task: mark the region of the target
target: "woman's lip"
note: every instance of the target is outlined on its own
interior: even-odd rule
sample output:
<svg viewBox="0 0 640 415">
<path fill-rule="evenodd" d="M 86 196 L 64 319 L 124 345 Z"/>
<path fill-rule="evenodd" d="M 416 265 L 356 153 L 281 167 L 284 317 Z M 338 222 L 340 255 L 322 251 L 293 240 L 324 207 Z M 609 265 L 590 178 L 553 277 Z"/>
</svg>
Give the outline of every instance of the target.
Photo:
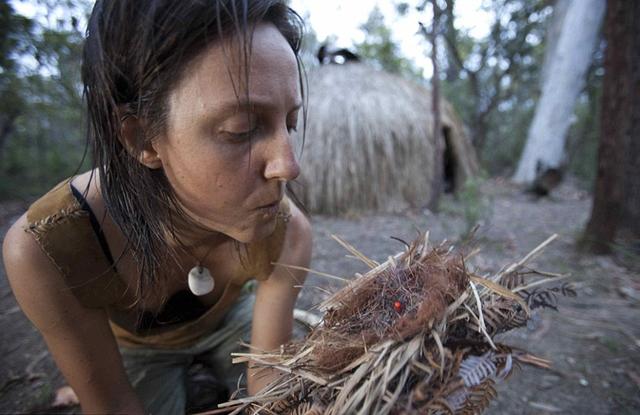
<svg viewBox="0 0 640 415">
<path fill-rule="evenodd" d="M 258 207 L 258 209 L 266 208 L 270 208 L 275 206 L 279 204 L 280 202 L 279 200 L 275 200 L 277 201 L 267 204 L 263 205 Z"/>
<path fill-rule="evenodd" d="M 256 209 L 261 210 L 270 210 L 274 209 L 279 208 L 279 201 L 277 201 L 272 203 L 260 206 Z"/>
<path fill-rule="evenodd" d="M 259 214 L 268 217 L 275 217 L 278 213 L 280 211 L 280 207 L 278 202 L 267 205 L 263 206 L 262 206 L 256 209 Z"/>
</svg>

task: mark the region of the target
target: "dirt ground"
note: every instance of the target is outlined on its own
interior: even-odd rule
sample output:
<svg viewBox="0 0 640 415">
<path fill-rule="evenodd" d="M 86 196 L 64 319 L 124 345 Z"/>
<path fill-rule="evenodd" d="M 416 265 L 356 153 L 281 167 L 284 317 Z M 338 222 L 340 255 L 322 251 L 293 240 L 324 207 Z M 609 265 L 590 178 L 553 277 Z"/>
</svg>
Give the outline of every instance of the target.
<svg viewBox="0 0 640 415">
<path fill-rule="evenodd" d="M 537 200 L 501 179 L 487 181 L 482 189 L 482 197 L 487 203 L 477 237 L 483 252 L 470 265 L 480 272 L 494 272 L 520 258 L 553 233 L 561 235 L 533 264 L 537 269 L 570 274 L 578 289 L 578 297 L 561 299 L 559 312 L 548 310 L 539 315 L 530 327 L 504 336 L 499 341 L 524 348 L 553 362 L 552 370 L 525 369 L 515 374 L 499 386 L 499 394 L 488 414 L 640 414 L 640 276 L 632 260 L 626 262 L 628 269 L 610 258 L 585 255 L 576 251 L 575 243 L 588 218 L 591 200 L 588 194 L 569 184 L 562 185 L 551 197 Z M 311 269 L 347 277 L 366 268 L 354 259 L 345 257 L 346 252 L 329 235 L 338 235 L 375 260 L 381 261 L 402 249 L 402 245 L 389 236 L 411 241 L 419 230 L 430 229 L 432 240 L 457 239 L 466 228 L 462 202 L 446 197 L 439 214 L 416 210 L 390 215 L 363 215 L 344 218 L 314 217 L 314 251 Z M 50 413 L 53 392 L 64 383 L 39 335 L 19 310 L 3 275 L 0 282 L 0 413 Z M 326 278 L 310 275 L 299 299 L 299 307 L 311 309 L 341 284 Z M 0 235 L 4 235 L 9 225 L 25 207 L 25 203 L 0 203 Z M 74 413 L 78 409 L 67 409 L 57 413 Z"/>
</svg>

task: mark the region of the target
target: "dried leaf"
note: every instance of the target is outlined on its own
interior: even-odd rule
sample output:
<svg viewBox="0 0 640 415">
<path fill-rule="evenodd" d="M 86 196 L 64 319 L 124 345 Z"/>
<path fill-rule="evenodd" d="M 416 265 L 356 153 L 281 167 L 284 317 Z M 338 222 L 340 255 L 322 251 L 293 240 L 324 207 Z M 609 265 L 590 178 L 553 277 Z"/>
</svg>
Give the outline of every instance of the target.
<svg viewBox="0 0 640 415">
<path fill-rule="evenodd" d="M 450 243 L 428 244 L 428 234 L 422 234 L 403 251 L 380 265 L 367 258 L 352 246 L 336 237 L 351 253 L 373 268 L 350 283 L 322 304 L 326 313 L 321 324 L 315 326 L 304 341 L 285 345 L 280 353 L 257 352 L 234 355 L 238 361 L 252 361 L 257 368 L 281 370 L 283 375 L 258 394 L 219 405 L 237 414 L 246 408 L 249 412 L 293 414 L 297 413 L 336 415 L 347 413 L 356 415 L 377 414 L 481 414 L 496 395 L 495 382 L 507 378 L 513 368 L 524 364 L 547 368 L 550 362 L 516 349 L 494 342 L 491 336 L 525 325 L 530 318 L 528 306 L 556 306 L 556 296 L 574 294 L 569 285 L 547 288 L 541 286 L 566 277 L 558 274 L 539 273 L 524 266 L 554 238 L 546 241 L 521 260 L 495 275 L 486 277 L 470 276 L 466 270 L 464 249 L 455 249 Z"/>
</svg>

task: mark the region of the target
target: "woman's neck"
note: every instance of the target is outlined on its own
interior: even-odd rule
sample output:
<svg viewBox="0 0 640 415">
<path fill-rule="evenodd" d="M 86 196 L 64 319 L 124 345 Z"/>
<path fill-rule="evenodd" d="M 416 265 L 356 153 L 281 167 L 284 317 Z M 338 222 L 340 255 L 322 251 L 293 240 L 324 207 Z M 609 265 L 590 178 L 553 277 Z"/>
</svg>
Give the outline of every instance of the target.
<svg viewBox="0 0 640 415">
<path fill-rule="evenodd" d="M 166 241 L 170 246 L 179 250 L 185 250 L 192 256 L 199 257 L 202 251 L 224 244 L 233 240 L 231 237 L 220 232 L 211 230 L 182 215 L 175 213 L 173 216 L 173 231 L 166 230 Z M 97 171 L 89 171 L 73 179 L 73 182 L 76 188 L 84 190 L 85 188 L 89 189 L 87 200 L 96 214 L 101 218 L 108 217 L 109 221 L 102 221 L 101 225 L 109 227 L 112 226 L 118 229 L 118 232 L 107 232 L 111 235 L 118 235 L 121 240 L 119 245 L 126 246 L 126 238 L 122 232 L 108 214 L 101 193 L 101 185 Z M 188 211 L 184 213 L 188 216 Z"/>
<path fill-rule="evenodd" d="M 208 250 L 212 248 L 229 242 L 233 240 L 231 237 L 218 231 L 208 229 L 189 218 L 176 214 L 171 235 L 167 235 L 167 241 L 171 246 L 188 250 L 189 253 L 197 257 L 197 251 L 202 250 Z"/>
</svg>

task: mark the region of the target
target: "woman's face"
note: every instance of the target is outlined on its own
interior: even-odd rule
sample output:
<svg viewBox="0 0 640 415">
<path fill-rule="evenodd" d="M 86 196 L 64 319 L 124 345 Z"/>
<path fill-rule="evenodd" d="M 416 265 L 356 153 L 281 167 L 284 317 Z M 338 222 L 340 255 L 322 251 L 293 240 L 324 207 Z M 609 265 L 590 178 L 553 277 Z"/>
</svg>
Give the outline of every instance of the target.
<svg viewBox="0 0 640 415">
<path fill-rule="evenodd" d="M 186 211 L 205 227 L 216 230 L 242 242 L 248 242 L 266 237 L 275 229 L 278 202 L 283 198 L 285 182 L 298 177 L 299 170 L 289 133 L 296 128 L 301 102 L 297 62 L 293 52 L 282 34 L 272 24 L 261 24 L 256 27 L 251 46 L 248 70 L 249 85 L 246 89 L 246 66 L 238 60 L 238 49 L 240 41 L 232 39 L 215 43 L 187 67 L 183 78 L 169 95 L 169 111 L 166 133 L 153 144 L 169 182 Z"/>
</svg>

